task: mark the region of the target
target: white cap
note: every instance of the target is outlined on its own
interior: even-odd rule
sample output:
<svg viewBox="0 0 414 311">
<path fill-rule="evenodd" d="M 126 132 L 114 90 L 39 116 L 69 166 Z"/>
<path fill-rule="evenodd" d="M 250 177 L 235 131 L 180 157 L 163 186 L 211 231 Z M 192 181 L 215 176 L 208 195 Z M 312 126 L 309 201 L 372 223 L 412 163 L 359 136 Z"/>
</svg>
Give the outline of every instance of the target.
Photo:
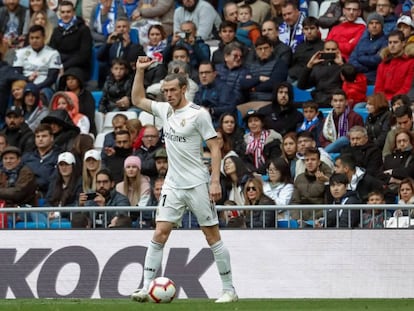
<svg viewBox="0 0 414 311">
<path fill-rule="evenodd" d="M 75 158 L 73 154 L 69 152 L 63 152 L 65 153 L 61 153 L 58 157 L 58 163 L 63 162 L 67 163 L 68 164 L 75 164 L 76 162 Z"/>
<path fill-rule="evenodd" d="M 404 15 L 400 17 L 397 22 L 397 26 L 401 23 L 405 24 L 412 27 L 413 28 L 414 28 L 414 24 L 412 20 L 409 16 Z"/>
<path fill-rule="evenodd" d="M 84 160 L 89 159 L 87 158 L 92 158 L 98 161 L 101 160 L 101 155 L 99 151 L 92 149 L 86 152 L 84 156 Z"/>
</svg>

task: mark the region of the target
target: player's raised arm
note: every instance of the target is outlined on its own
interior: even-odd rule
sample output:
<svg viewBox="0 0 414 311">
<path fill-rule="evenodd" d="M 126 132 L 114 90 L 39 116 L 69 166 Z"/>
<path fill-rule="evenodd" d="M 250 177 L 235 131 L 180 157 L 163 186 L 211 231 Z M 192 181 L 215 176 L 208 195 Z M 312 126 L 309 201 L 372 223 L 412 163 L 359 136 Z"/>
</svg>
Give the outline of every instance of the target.
<svg viewBox="0 0 414 311">
<path fill-rule="evenodd" d="M 144 73 L 147 68 L 155 61 L 150 58 L 146 56 L 139 56 L 136 65 L 136 72 L 131 93 L 131 97 L 133 105 L 141 109 L 151 113 L 151 99 L 146 98 L 145 94 L 144 81 Z"/>
</svg>

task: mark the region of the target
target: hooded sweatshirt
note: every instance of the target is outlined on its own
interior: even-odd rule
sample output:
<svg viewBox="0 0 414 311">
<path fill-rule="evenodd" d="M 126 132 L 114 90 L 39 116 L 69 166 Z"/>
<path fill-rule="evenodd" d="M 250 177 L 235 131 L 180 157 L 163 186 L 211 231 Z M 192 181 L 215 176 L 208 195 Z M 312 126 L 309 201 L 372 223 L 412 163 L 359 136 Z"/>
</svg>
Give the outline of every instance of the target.
<svg viewBox="0 0 414 311">
<path fill-rule="evenodd" d="M 49 112 L 48 108 L 44 106 L 40 98 L 39 90 L 34 83 L 28 83 L 25 88 L 23 98 L 24 98 L 29 94 L 33 94 L 35 98 L 34 104 L 32 107 L 28 107 L 24 101 L 23 106 L 25 122 L 27 123 L 30 129 L 34 132 L 36 128 L 40 123 L 41 121 Z"/>
<path fill-rule="evenodd" d="M 58 110 L 58 102 L 60 98 L 64 98 L 68 104 L 66 109 L 68 113 L 74 124 L 80 128 L 81 133 L 85 134 L 89 134 L 90 124 L 89 119 L 84 115 L 79 112 L 79 100 L 76 94 L 72 92 L 58 92 L 51 98 L 51 110 Z"/>
</svg>

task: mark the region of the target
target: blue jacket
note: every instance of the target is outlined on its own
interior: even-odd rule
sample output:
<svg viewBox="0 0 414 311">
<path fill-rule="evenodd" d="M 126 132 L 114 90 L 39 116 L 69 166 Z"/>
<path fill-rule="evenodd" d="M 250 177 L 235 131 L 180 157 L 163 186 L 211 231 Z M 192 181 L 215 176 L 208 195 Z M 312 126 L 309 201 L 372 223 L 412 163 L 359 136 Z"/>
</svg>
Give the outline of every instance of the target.
<svg viewBox="0 0 414 311">
<path fill-rule="evenodd" d="M 382 60 L 379 54 L 381 49 L 387 46 L 387 36 L 383 33 L 375 37 L 373 37 L 366 31 L 361 38 L 358 43 L 351 55 L 349 59 L 349 63 L 353 65 L 358 72 L 364 73 L 367 78 L 369 84 L 375 84 L 376 75 L 378 66 Z"/>
<path fill-rule="evenodd" d="M 195 103 L 208 109 L 209 109 L 214 125 L 217 127 L 220 116 L 225 112 L 235 113 L 237 104 L 237 94 L 233 94 L 233 89 L 229 88 L 224 82 L 217 78 L 212 84 L 206 85 L 199 85 L 199 89 L 195 95 L 194 102 Z"/>
<path fill-rule="evenodd" d="M 242 66 L 237 68 L 229 69 L 226 64 L 219 64 L 216 66 L 216 70 L 220 79 L 225 82 L 228 87 L 233 90 L 235 95 L 237 104 L 245 103 L 245 99 L 241 88 L 241 80 L 247 75 L 248 71 L 245 67 Z"/>
</svg>

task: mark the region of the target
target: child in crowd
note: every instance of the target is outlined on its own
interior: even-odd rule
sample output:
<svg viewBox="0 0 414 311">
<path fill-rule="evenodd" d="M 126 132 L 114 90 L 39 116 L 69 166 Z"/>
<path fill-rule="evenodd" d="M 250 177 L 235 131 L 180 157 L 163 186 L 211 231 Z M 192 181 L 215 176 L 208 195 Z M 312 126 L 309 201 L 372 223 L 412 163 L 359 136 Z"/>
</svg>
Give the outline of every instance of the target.
<svg viewBox="0 0 414 311">
<path fill-rule="evenodd" d="M 236 36 L 238 40 L 244 44 L 249 47 L 253 47 L 255 43 L 257 38 L 261 35 L 260 30 L 260 26 L 255 22 L 251 20 L 252 14 L 252 9 L 250 5 L 245 4 L 239 7 L 238 12 L 238 19 L 239 23 L 237 29 Z"/>
<path fill-rule="evenodd" d="M 105 83 L 102 90 L 102 97 L 99 106 L 99 111 L 104 113 L 112 111 L 118 111 L 135 110 L 132 106 L 131 100 L 131 96 L 132 80 L 130 73 L 130 68 L 126 60 L 119 58 L 117 58 L 112 61 L 111 72 L 106 79 Z"/>
<path fill-rule="evenodd" d="M 23 98 L 24 92 L 27 82 L 23 80 L 17 80 L 13 82 L 11 86 L 11 95 L 12 93 L 11 100 L 11 105 L 13 106 L 22 107 L 23 103 Z"/>
<path fill-rule="evenodd" d="M 362 108 L 366 105 L 367 80 L 367 77 L 362 73 L 357 73 L 355 67 L 350 64 L 344 64 L 340 72 L 340 76 L 343 82 L 342 88 L 345 92 L 347 96 L 348 100 L 348 105 L 352 110 L 357 105 Z"/>
<path fill-rule="evenodd" d="M 312 101 L 307 101 L 302 106 L 303 110 L 304 120 L 301 126 L 297 129 L 297 133 L 306 131 L 311 132 L 315 140 L 318 141 L 318 138 L 322 130 L 323 122 L 323 115 L 318 109 L 318 104 Z"/>
<path fill-rule="evenodd" d="M 363 215 L 363 220 L 362 220 L 364 229 L 365 228 L 384 228 L 384 210 L 380 209 L 376 209 L 372 208 L 373 209 L 368 209 L 364 210 Z M 372 204 L 386 204 L 383 193 L 379 191 L 373 191 L 368 194 L 368 199 L 367 204 L 371 205 Z"/>
</svg>

